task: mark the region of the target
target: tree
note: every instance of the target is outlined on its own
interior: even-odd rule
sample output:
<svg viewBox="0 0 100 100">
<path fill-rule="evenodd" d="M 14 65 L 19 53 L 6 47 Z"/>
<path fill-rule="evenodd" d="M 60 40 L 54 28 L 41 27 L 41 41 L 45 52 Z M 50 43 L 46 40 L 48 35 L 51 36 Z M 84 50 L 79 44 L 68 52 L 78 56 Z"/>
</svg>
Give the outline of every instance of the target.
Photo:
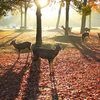
<svg viewBox="0 0 100 100">
<path fill-rule="evenodd" d="M 58 29 L 60 18 L 61 12 L 61 8 L 64 7 L 64 1 L 62 0 L 60 2 L 60 4 L 58 16 L 57 24 L 56 25 L 56 29 Z"/>
<path fill-rule="evenodd" d="M 22 8 L 24 5 L 25 9 L 25 22 L 24 25 L 26 30 L 27 24 L 26 23 L 27 19 L 26 21 L 27 17 L 27 9 L 28 7 L 32 7 L 31 3 L 30 5 L 31 0 L 2 0 L 0 3 L 0 18 L 1 20 L 3 16 L 7 16 L 7 13 L 10 12 L 11 12 L 12 17 L 13 16 L 19 13 L 21 8 L 21 28 L 22 26 Z"/>
<path fill-rule="evenodd" d="M 24 29 L 27 29 L 27 9 L 32 7 L 34 5 L 31 4 L 31 0 L 19 0 L 20 2 L 21 15 L 21 29 L 22 27 L 22 19 L 23 21 L 22 14 L 23 12 L 22 11 L 23 6 L 25 10 L 24 16 L 25 14 L 24 21 Z"/>
<path fill-rule="evenodd" d="M 0 1 L 0 19 L 1 19 L 5 16 L 7 16 L 7 14 L 10 10 L 12 13 L 12 11 L 15 12 L 17 10 L 15 9 L 20 9 L 20 1 L 18 0 L 4 0 Z M 13 14 L 14 14 L 15 13 L 13 13 Z"/>
<path fill-rule="evenodd" d="M 60 3 L 59 13 L 58 14 L 58 18 L 56 26 L 56 29 L 58 29 L 60 19 L 61 11 L 61 5 Z"/>
<path fill-rule="evenodd" d="M 69 12 L 70 0 L 66 0 L 66 15 L 65 28 L 65 35 L 68 36 L 68 32 L 69 22 Z"/>
<path fill-rule="evenodd" d="M 27 29 L 27 9 L 32 7 L 32 4 L 30 4 L 31 0 L 24 0 L 25 4 L 24 2 L 25 7 L 24 5 L 25 10 L 25 14 L 24 25 L 24 29 Z"/>
<path fill-rule="evenodd" d="M 82 19 L 81 28 L 81 33 L 80 31 L 81 34 L 84 33 L 85 26 L 86 22 L 86 16 L 82 15 Z M 87 2 L 87 0 L 84 0 L 84 6 L 86 6 Z"/>
<path fill-rule="evenodd" d="M 34 45 L 39 46 L 43 45 L 42 44 L 42 37 L 41 24 L 41 9 L 45 7 L 49 4 L 50 0 L 47 1 L 47 4 L 42 7 L 41 6 L 39 2 L 39 0 L 34 0 L 35 3 L 37 7 L 36 15 L 37 17 L 37 29 L 36 40 L 36 44 Z"/>
<path fill-rule="evenodd" d="M 64 6 L 64 1 L 66 2 L 66 11 L 65 20 L 66 18 L 65 23 L 65 36 L 68 36 L 68 32 L 69 22 L 69 12 L 70 0 L 65 0 L 61 0 L 60 5 L 58 16 L 58 21 L 57 22 L 56 29 L 57 29 L 59 24 L 61 11 L 61 7 Z"/>
<path fill-rule="evenodd" d="M 98 7 L 95 0 L 91 1 L 91 0 L 88 1 L 88 6 L 87 4 L 87 0 L 84 0 L 84 6 L 82 10 L 83 13 L 82 18 L 81 31 L 80 33 L 82 33 L 80 34 L 84 33 L 85 26 L 86 20 L 86 16 L 89 15 L 89 28 L 91 28 L 91 11 L 94 10 L 98 11 Z"/>
<path fill-rule="evenodd" d="M 91 6 L 92 11 L 97 11 L 98 13 L 100 13 L 99 10 L 100 9 L 100 4 L 99 1 L 96 1 L 94 0 L 92 1 L 90 0 L 88 1 L 89 6 Z M 89 16 L 89 28 L 91 29 L 91 12 Z M 98 2 L 98 3 L 95 3 Z M 98 3 L 99 3 L 99 4 Z"/>
<path fill-rule="evenodd" d="M 90 15 L 91 11 L 91 6 L 87 5 L 87 0 L 84 0 L 84 2 L 79 1 L 75 0 L 74 3 L 78 10 L 79 14 L 83 15 L 82 16 L 81 30 L 80 34 L 81 32 L 81 34 L 84 33 L 85 26 L 86 22 L 86 16 L 89 15 Z"/>
<path fill-rule="evenodd" d="M 22 1 L 20 2 L 21 12 L 21 27 L 19 28 L 22 28 L 22 23 L 23 25 L 22 18 L 23 20 L 22 13 Z"/>
</svg>

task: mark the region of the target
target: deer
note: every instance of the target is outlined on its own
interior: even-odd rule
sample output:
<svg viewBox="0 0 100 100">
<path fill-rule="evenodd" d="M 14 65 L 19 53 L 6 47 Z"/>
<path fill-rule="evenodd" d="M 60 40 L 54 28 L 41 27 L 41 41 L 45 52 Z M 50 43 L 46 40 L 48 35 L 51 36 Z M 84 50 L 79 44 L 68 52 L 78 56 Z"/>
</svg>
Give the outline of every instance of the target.
<svg viewBox="0 0 100 100">
<path fill-rule="evenodd" d="M 31 43 L 29 42 L 25 42 L 18 44 L 15 43 L 16 40 L 14 40 L 9 44 L 12 45 L 19 51 L 19 53 L 18 60 L 20 56 L 20 51 L 23 49 L 28 49 L 29 52 L 31 49 Z"/>
<path fill-rule="evenodd" d="M 87 28 L 86 26 L 85 30 L 86 34 L 88 32 L 90 32 L 90 28 Z"/>
<path fill-rule="evenodd" d="M 89 33 L 83 33 L 82 36 L 82 42 L 84 42 L 85 37 L 87 37 L 88 36 L 89 38 Z"/>
<path fill-rule="evenodd" d="M 34 56 L 33 61 L 36 61 L 34 62 L 38 61 L 39 58 L 48 59 L 50 71 L 50 76 L 54 74 L 53 67 L 53 61 L 54 59 L 58 54 L 61 49 L 60 45 L 58 44 L 59 45 L 54 45 L 55 47 L 55 49 L 51 49 L 41 48 L 35 48 L 33 51 Z"/>
<path fill-rule="evenodd" d="M 98 34 L 98 38 L 100 39 L 100 33 L 96 33 Z"/>
<path fill-rule="evenodd" d="M 68 33 L 70 33 L 72 28 L 73 27 L 68 27 Z M 65 29 L 63 25 L 61 27 L 65 32 Z"/>
</svg>

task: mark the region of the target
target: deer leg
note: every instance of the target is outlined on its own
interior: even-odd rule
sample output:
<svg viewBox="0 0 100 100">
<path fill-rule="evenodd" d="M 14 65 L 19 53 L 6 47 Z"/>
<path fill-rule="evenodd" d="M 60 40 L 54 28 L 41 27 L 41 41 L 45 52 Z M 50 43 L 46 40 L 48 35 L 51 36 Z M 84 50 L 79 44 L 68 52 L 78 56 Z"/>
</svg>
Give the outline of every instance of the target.
<svg viewBox="0 0 100 100">
<path fill-rule="evenodd" d="M 29 48 L 31 47 L 26 48 L 28 49 L 28 53 L 30 53 L 31 51 L 31 59 L 32 57 L 32 50 Z"/>
<path fill-rule="evenodd" d="M 50 61 L 48 58 L 49 66 L 50 72 L 51 74 L 51 68 L 50 65 L 51 67 Z"/>
<path fill-rule="evenodd" d="M 28 64 L 28 63 L 29 51 L 28 54 L 26 61 L 26 64 Z"/>
<path fill-rule="evenodd" d="M 48 59 L 49 63 L 50 73 L 50 77 L 52 75 L 54 75 L 53 68 L 53 59 L 49 60 Z"/>
<path fill-rule="evenodd" d="M 99 34 L 99 38 L 100 40 L 100 36 Z"/>
<path fill-rule="evenodd" d="M 20 57 L 20 49 L 19 51 L 18 60 Z"/>
</svg>

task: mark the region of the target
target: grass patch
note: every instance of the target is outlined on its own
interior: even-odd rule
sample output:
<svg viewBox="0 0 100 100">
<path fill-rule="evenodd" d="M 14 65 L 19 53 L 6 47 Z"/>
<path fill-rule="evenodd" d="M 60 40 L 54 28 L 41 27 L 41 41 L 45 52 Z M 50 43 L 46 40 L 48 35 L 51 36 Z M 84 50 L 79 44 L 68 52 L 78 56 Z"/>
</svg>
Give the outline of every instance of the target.
<svg viewBox="0 0 100 100">
<path fill-rule="evenodd" d="M 49 48 L 53 49 L 54 48 L 52 44 L 57 44 L 59 43 L 62 47 L 63 50 L 72 48 L 76 48 L 78 44 L 80 46 L 82 44 L 81 39 L 81 35 L 78 33 L 73 33 L 71 34 L 67 37 L 60 32 L 64 32 L 60 30 L 50 30 L 48 31 L 42 31 L 42 43 L 43 41 L 42 47 L 45 48 Z M 35 44 L 36 40 L 36 31 L 32 30 L 22 30 L 8 31 L 4 31 L 4 30 L 0 32 L 0 49 L 1 53 L 6 52 L 10 52 L 8 53 L 15 52 L 16 52 L 14 47 L 9 45 L 11 44 L 10 43 L 11 41 L 16 39 L 16 43 L 21 43 L 27 41 L 31 42 L 32 43 L 32 47 L 30 48 L 34 49 Z M 95 40 L 96 44 L 98 41 L 92 37 L 91 38 L 91 39 L 86 38 L 87 41 L 85 41 L 89 44 L 93 43 Z M 23 52 L 27 52 L 27 50 L 23 50 Z"/>
</svg>

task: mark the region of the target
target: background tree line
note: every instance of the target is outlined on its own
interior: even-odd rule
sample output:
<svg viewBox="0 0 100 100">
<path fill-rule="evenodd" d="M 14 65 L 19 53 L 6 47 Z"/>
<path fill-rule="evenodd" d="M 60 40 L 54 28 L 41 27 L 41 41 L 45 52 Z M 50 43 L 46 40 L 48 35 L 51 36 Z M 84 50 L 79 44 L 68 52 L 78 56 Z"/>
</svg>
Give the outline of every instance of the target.
<svg viewBox="0 0 100 100">
<path fill-rule="evenodd" d="M 61 9 L 64 5 L 66 7 L 65 22 L 65 36 L 68 36 L 69 19 L 69 7 L 72 6 L 73 8 L 74 9 L 80 14 L 82 15 L 81 30 L 80 34 L 81 32 L 81 34 L 84 33 L 85 26 L 86 22 L 86 17 L 87 15 L 91 15 L 91 11 L 94 10 L 98 11 L 98 12 L 100 11 L 99 8 L 99 4 L 96 3 L 99 1 L 91 0 L 81 0 L 83 1 L 77 0 L 47 0 L 47 4 L 42 7 L 41 8 L 41 3 L 40 5 L 39 0 L 1 0 L 0 3 L 0 19 L 2 19 L 2 17 L 7 16 L 8 11 L 9 12 L 13 13 L 11 14 L 14 15 L 20 12 L 21 12 L 21 27 L 22 25 L 22 8 L 25 8 L 25 18 L 24 27 L 26 30 L 27 24 L 26 22 L 27 18 L 27 11 L 28 7 L 32 7 L 32 4 L 30 3 L 35 3 L 36 7 L 37 11 L 36 9 L 37 26 L 36 41 L 36 46 L 41 46 L 42 44 L 42 35 L 41 20 L 41 9 L 46 7 L 47 5 L 51 6 L 51 5 L 59 2 L 60 6 L 58 14 L 58 19 L 57 23 L 56 28 L 58 28 L 59 24 Z"/>
</svg>

